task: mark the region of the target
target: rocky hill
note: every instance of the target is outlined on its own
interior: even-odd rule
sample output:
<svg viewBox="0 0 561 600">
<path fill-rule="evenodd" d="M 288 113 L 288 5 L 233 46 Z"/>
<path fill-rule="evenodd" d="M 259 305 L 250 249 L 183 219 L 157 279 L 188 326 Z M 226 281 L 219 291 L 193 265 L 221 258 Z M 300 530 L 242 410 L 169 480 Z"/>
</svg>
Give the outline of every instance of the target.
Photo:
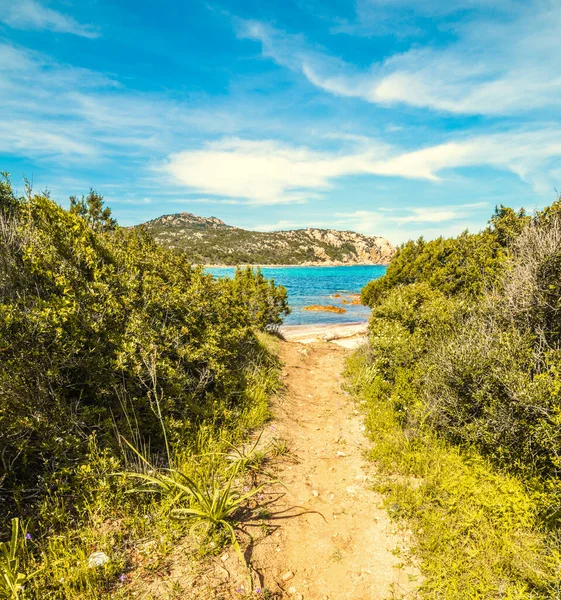
<svg viewBox="0 0 561 600">
<path fill-rule="evenodd" d="M 387 264 L 394 252 L 394 247 L 383 237 L 363 235 L 355 232 L 312 228 L 284 231 L 266 232 L 250 231 L 228 225 L 214 217 L 205 218 L 188 213 L 180 213 L 157 218 L 142 225 L 160 244 L 172 249 L 185 252 L 195 263 L 213 265 L 257 264 L 262 265 L 282 264 L 291 265 L 324 265 Z"/>
</svg>

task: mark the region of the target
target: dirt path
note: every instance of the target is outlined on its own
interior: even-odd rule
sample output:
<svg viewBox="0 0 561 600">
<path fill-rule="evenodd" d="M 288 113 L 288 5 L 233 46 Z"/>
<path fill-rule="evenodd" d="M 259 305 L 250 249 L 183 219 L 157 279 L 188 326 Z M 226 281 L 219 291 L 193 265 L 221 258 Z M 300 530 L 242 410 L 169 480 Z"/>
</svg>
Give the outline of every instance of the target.
<svg viewBox="0 0 561 600">
<path fill-rule="evenodd" d="M 278 477 L 289 489 L 278 488 L 278 494 L 269 494 L 265 500 L 271 514 L 265 521 L 273 532 L 256 543 L 251 552 L 252 565 L 260 575 L 262 588 L 279 593 L 284 597 L 308 600 L 375 600 L 392 597 L 414 597 L 414 570 L 400 566 L 399 548 L 404 546 L 385 510 L 380 508 L 381 498 L 370 489 L 368 467 L 363 455 L 368 443 L 364 435 L 364 426 L 351 398 L 341 388 L 344 360 L 349 351 L 331 342 L 305 344 L 286 342 L 281 345 L 281 357 L 285 365 L 286 394 L 277 404 L 271 431 L 274 435 L 287 441 L 294 460 L 282 461 Z"/>
<path fill-rule="evenodd" d="M 286 392 L 275 401 L 274 418 L 262 434 L 260 445 L 265 446 L 273 440 L 283 440 L 290 452 L 272 461 L 276 476 L 286 487 L 277 484 L 267 489 L 241 520 L 243 543 L 253 540 L 246 549 L 245 558 L 252 565 L 254 590 L 249 594 L 246 569 L 231 547 L 220 555 L 201 561 L 189 561 L 186 557 L 193 552 L 188 541 L 177 546 L 150 582 L 145 579 L 140 593 L 134 592 L 132 596 L 147 599 L 227 600 L 259 597 L 300 600 L 385 600 L 391 598 L 416 598 L 418 572 L 402 565 L 405 547 L 404 540 L 381 505 L 382 498 L 372 490 L 373 465 L 363 458 L 368 445 L 362 420 L 351 397 L 342 389 L 344 364 L 352 346 L 361 341 L 363 330 L 327 341 L 322 330 L 320 337 L 281 342 L 280 348 Z"/>
</svg>

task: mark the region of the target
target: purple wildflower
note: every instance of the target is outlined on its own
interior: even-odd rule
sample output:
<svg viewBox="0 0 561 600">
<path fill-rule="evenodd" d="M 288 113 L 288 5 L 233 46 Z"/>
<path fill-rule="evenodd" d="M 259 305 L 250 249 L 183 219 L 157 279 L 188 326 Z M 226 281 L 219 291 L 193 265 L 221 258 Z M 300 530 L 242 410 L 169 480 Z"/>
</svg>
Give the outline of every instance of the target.
<svg viewBox="0 0 561 600">
<path fill-rule="evenodd" d="M 123 583 L 124 583 L 126 579 L 126 575 L 125 574 L 121 574 L 119 578 L 119 580 Z"/>
<path fill-rule="evenodd" d="M 256 593 L 257 594 L 261 594 L 262 592 L 261 588 L 259 586 L 258 589 L 257 587 L 255 591 Z"/>
<path fill-rule="evenodd" d="M 26 533 L 25 535 L 25 539 L 28 540 L 32 540 L 33 538 L 31 534 L 30 533 Z"/>
</svg>

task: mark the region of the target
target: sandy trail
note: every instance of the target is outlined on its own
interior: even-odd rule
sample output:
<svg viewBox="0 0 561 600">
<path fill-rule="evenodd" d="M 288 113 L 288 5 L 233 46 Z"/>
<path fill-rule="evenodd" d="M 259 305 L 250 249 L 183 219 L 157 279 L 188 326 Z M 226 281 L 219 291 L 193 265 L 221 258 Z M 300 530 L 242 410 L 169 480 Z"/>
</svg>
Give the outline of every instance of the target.
<svg viewBox="0 0 561 600">
<path fill-rule="evenodd" d="M 364 435 L 364 426 L 352 399 L 341 387 L 345 358 L 350 351 L 332 343 L 320 342 L 306 344 L 285 342 L 280 346 L 287 392 L 275 407 L 275 419 L 268 430 L 286 441 L 295 460 L 281 461 L 278 476 L 288 489 L 278 487 L 275 494 L 268 494 L 266 499 L 271 516 L 264 521 L 275 531 L 257 542 L 251 551 L 251 561 L 260 578 L 260 585 L 285 597 L 308 600 L 374 600 L 392 597 L 414 597 L 416 573 L 410 568 L 402 568 L 398 549 L 405 545 L 384 509 L 380 509 L 381 497 L 370 489 L 368 466 L 363 456 L 368 443 Z"/>
<path fill-rule="evenodd" d="M 287 488 L 277 484 L 269 487 L 240 523 L 244 543 L 254 538 L 245 551 L 246 560 L 252 564 L 254 592 L 249 593 L 246 570 L 231 547 L 220 555 L 204 561 L 185 562 L 186 548 L 180 543 L 168 559 L 167 564 L 150 583 L 145 580 L 139 598 L 217 600 L 264 597 L 264 589 L 268 598 L 302 600 L 379 600 L 391 598 L 415 598 L 420 575 L 412 568 L 403 566 L 406 541 L 381 505 L 383 499 L 370 488 L 375 468 L 363 457 L 368 445 L 362 420 L 353 400 L 342 388 L 345 360 L 353 346 L 361 342 L 365 330 L 346 326 L 341 330 L 293 328 L 292 334 L 300 341 L 284 341 L 279 345 L 286 391 L 274 403 L 274 419 L 266 426 L 259 443 L 264 447 L 274 439 L 286 441 L 289 454 L 275 459 L 270 467 Z"/>
</svg>

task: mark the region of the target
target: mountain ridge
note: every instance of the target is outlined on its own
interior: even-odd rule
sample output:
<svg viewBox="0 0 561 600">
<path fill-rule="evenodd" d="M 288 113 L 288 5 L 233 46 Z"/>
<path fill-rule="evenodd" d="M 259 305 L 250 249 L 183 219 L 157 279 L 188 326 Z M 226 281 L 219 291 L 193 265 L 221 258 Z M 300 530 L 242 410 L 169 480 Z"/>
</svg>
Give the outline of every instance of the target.
<svg viewBox="0 0 561 600">
<path fill-rule="evenodd" d="M 139 225 L 149 232 L 158 243 L 173 250 L 185 252 L 195 263 L 216 266 L 232 266 L 237 264 L 282 265 L 371 265 L 388 264 L 396 249 L 383 236 L 370 236 L 348 230 L 344 231 L 333 229 L 309 228 L 265 232 L 248 230 L 227 224 L 217 217 L 203 217 L 185 212 L 162 216 Z"/>
</svg>

